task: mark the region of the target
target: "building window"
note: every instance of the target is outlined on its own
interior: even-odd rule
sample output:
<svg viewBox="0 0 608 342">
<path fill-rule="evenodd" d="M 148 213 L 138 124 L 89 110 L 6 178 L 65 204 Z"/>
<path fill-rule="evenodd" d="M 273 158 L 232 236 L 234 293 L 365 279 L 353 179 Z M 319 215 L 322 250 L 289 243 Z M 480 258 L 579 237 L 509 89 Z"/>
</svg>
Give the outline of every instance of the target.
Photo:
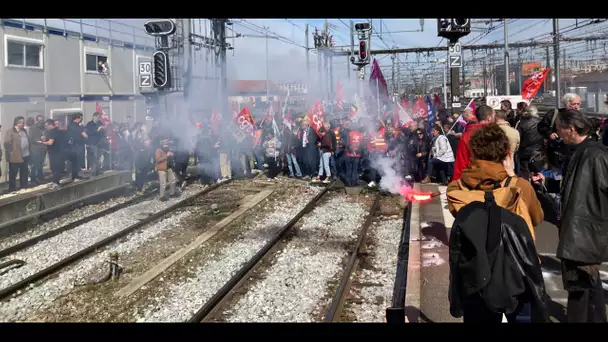
<svg viewBox="0 0 608 342">
<path fill-rule="evenodd" d="M 9 66 L 35 68 L 42 68 L 42 44 L 39 44 L 31 42 L 24 42 L 17 40 L 6 39 L 6 49 L 7 65 Z"/>
<path fill-rule="evenodd" d="M 104 68 L 107 64 L 108 57 L 103 55 L 98 54 L 86 53 L 86 72 L 107 73 L 107 68 Z"/>
</svg>

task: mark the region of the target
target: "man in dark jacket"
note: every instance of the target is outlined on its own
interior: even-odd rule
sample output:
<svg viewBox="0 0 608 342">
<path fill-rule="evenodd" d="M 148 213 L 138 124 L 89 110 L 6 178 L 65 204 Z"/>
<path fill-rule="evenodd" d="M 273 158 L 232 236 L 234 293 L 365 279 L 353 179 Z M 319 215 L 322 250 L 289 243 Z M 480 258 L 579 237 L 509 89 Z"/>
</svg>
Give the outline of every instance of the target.
<svg viewBox="0 0 608 342">
<path fill-rule="evenodd" d="M 148 174 L 153 170 L 154 166 L 154 151 L 151 146 L 151 140 L 146 140 L 143 145 L 139 145 L 138 149 L 136 150 L 135 163 L 136 174 L 135 177 L 135 187 L 138 192 L 142 191 L 145 184 L 148 179 Z"/>
<path fill-rule="evenodd" d="M 539 133 L 537 128 L 539 123 L 541 120 L 537 114 L 536 106 L 530 106 L 520 115 L 520 119 L 517 130 L 519 131 L 520 137 L 520 143 L 518 152 L 519 164 L 519 176 L 525 179 L 529 179 L 530 175 L 530 170 L 529 163 L 533 163 L 536 169 L 542 169 L 545 161 L 544 144 L 544 137 Z"/>
<path fill-rule="evenodd" d="M 41 138 L 44 134 L 44 116 L 38 115 L 34 124 L 29 126 L 28 136 L 30 147 L 30 155 L 31 153 L 30 161 L 31 167 L 30 176 L 32 183 L 37 185 L 44 182 L 44 176 L 43 167 L 47 151 L 46 146 L 41 143 Z"/>
<path fill-rule="evenodd" d="M 289 127 L 285 126 L 283 131 L 284 141 L 283 147 L 286 158 L 288 169 L 289 169 L 290 177 L 302 178 L 302 173 L 296 157 L 298 142 L 297 134 L 297 130 L 292 131 Z"/>
<path fill-rule="evenodd" d="M 98 175 L 100 170 L 99 166 L 100 156 L 99 151 L 101 139 L 105 139 L 105 134 L 104 129 L 105 127 L 101 121 L 101 113 L 95 112 L 91 121 L 87 123 L 85 127 L 85 131 L 88 137 L 86 142 L 87 146 L 87 163 L 88 168 L 94 176 Z"/>
<path fill-rule="evenodd" d="M 314 177 L 317 170 L 318 155 L 319 155 L 316 145 L 318 140 L 318 137 L 313 127 L 310 126 L 310 120 L 306 116 L 302 121 L 301 128 L 298 133 L 299 143 L 299 149 L 301 149 L 301 154 L 303 162 L 302 168 L 302 172 L 304 176 Z"/>
<path fill-rule="evenodd" d="M 66 161 L 69 161 L 71 165 L 71 177 L 73 181 L 82 179 L 79 174 L 80 168 L 79 157 L 83 148 L 84 150 L 85 141 L 88 137 L 84 129 L 80 124 L 82 119 L 82 114 L 75 114 L 67 128 L 64 148 Z"/>
<path fill-rule="evenodd" d="M 561 189 L 562 219 L 559 227 L 560 233 L 556 256 L 562 260 L 562 276 L 565 289 L 568 293 L 567 313 L 569 322 L 606 322 L 606 312 L 602 282 L 599 271 L 602 263 L 608 261 L 608 217 L 606 213 L 608 205 L 608 148 L 589 139 L 590 129 L 588 121 L 579 111 L 569 109 L 559 113 L 556 122 L 557 133 L 564 143 L 575 147 L 574 153 L 566 164 Z"/>
<path fill-rule="evenodd" d="M 547 141 L 546 153 L 551 169 L 559 173 L 563 173 L 564 165 L 565 161 L 572 155 L 572 149 L 568 145 L 564 143 L 557 133 L 556 124 L 557 114 L 569 109 L 580 110 L 581 101 L 580 96 L 574 93 L 567 93 L 562 98 L 563 108 L 557 109 L 549 110 L 538 124 L 537 130 Z M 559 192 L 559 186 L 560 179 L 547 179 L 546 185 L 549 192 L 555 193 Z"/>
<path fill-rule="evenodd" d="M 189 162 L 190 154 L 188 149 L 185 143 L 182 139 L 174 138 L 173 143 L 175 150 L 174 160 L 175 162 L 173 166 L 174 172 L 177 179 L 177 185 L 182 189 L 184 189 L 186 185 L 187 170 Z"/>
</svg>

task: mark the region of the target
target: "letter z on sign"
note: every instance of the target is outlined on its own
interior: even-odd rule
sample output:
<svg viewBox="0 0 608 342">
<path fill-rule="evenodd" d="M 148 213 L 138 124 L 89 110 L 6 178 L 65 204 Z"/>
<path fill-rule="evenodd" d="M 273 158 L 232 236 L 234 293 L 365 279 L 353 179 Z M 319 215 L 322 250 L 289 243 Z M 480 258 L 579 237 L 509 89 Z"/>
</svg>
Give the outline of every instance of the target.
<svg viewBox="0 0 608 342">
<path fill-rule="evenodd" d="M 148 61 L 144 62 L 140 62 L 139 65 L 139 73 L 140 87 L 151 87 L 152 85 L 151 79 L 152 75 L 152 63 Z"/>
</svg>

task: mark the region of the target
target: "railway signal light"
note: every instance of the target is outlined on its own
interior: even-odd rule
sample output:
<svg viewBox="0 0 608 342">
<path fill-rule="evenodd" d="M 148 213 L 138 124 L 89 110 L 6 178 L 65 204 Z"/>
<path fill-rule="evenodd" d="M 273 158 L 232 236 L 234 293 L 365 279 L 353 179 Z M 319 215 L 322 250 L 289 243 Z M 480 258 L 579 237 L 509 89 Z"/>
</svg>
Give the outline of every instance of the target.
<svg viewBox="0 0 608 342">
<path fill-rule="evenodd" d="M 470 19 L 466 18 L 439 18 L 438 21 L 438 36 L 446 38 L 452 40 L 456 40 L 467 35 L 471 33 L 471 23 Z"/>
<path fill-rule="evenodd" d="M 145 32 L 149 35 L 154 36 L 167 36 L 172 34 L 176 32 L 176 27 L 172 20 L 166 19 L 160 20 L 151 20 L 147 21 L 144 25 Z"/>
<path fill-rule="evenodd" d="M 361 40 L 359 44 L 359 58 L 360 62 L 368 62 L 369 58 L 367 47 L 368 46 L 366 41 L 365 40 Z"/>
<path fill-rule="evenodd" d="M 169 63 L 169 59 L 166 52 L 159 50 L 154 53 L 153 58 L 154 69 L 153 74 L 153 83 L 156 88 L 161 88 L 170 87 L 170 77 L 169 72 L 170 68 Z"/>
<path fill-rule="evenodd" d="M 362 22 L 364 23 L 359 23 L 355 24 L 355 30 L 358 31 L 367 31 L 371 30 L 371 24 L 367 22 Z"/>
</svg>

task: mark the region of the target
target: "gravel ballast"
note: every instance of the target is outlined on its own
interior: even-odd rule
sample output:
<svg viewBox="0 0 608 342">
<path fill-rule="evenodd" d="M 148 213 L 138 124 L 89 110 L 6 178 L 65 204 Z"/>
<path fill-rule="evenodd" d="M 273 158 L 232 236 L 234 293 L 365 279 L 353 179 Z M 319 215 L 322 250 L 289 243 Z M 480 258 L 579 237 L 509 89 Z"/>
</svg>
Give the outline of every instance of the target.
<svg viewBox="0 0 608 342">
<path fill-rule="evenodd" d="M 7 302 L 0 303 L 0 321 L 25 321 L 29 315 L 37 310 L 41 310 L 58 297 L 68 292 L 77 284 L 84 284 L 96 279 L 83 278 L 84 275 L 89 275 L 93 272 L 103 274 L 108 270 L 107 262 L 109 253 L 127 254 L 167 230 L 174 229 L 187 217 L 192 213 L 189 211 L 184 211 L 178 214 L 170 216 L 142 230 L 128 235 L 126 240 L 109 248 L 103 253 L 98 253 L 71 266 L 53 278 L 36 287 L 32 287 L 20 296 L 11 299 Z"/>
<path fill-rule="evenodd" d="M 399 240 L 401 235 L 403 220 L 399 219 L 374 222 L 368 233 L 367 249 L 368 255 L 364 263 L 357 269 L 351 290 L 352 299 L 346 303 L 346 310 L 354 316 L 357 322 L 385 322 L 386 310 L 392 298 L 398 255 Z"/>
<path fill-rule="evenodd" d="M 0 250 L 4 249 L 30 239 L 41 235 L 81 219 L 85 217 L 104 210 L 132 199 L 137 195 L 132 194 L 127 196 L 112 198 L 101 203 L 89 205 L 76 209 L 58 217 L 37 225 L 29 229 L 25 232 L 13 235 L 3 238 L 0 242 Z"/>
<path fill-rule="evenodd" d="M 189 274 L 188 278 L 172 283 L 164 294 L 160 294 L 146 307 L 134 313 L 134 320 L 141 322 L 185 322 L 214 294 L 268 241 L 306 205 L 322 189 L 314 187 L 307 187 L 296 194 L 283 199 L 273 207 L 268 209 L 256 219 L 249 219 L 238 229 L 243 231 L 236 240 L 230 241 L 226 245 L 207 257 L 205 261 L 193 266 Z"/>
<path fill-rule="evenodd" d="M 49 239 L 42 241 L 31 247 L 0 260 L 0 262 L 15 259 L 23 260 L 27 263 L 23 266 L 12 270 L 0 277 L 0 288 L 5 288 L 105 238 L 114 234 L 138 221 L 136 215 L 143 213 L 155 213 L 184 199 L 205 188 L 196 184 L 185 190 L 181 197 L 172 199 L 163 203 L 155 199 L 142 202 L 85 224 Z M 42 292 L 43 296 L 51 296 L 51 293 L 61 293 L 74 277 L 74 275 L 84 274 L 86 267 L 81 266 L 85 262 L 94 258 L 90 258 L 78 263 L 75 267 L 77 271 L 76 273 L 60 272 L 55 279 L 49 282 L 43 282 L 41 286 L 35 287 L 30 284 L 30 289 L 23 295 L 13 299 L 9 302 L 0 303 L 0 319 L 8 312 L 7 320 L 16 313 L 11 303 L 25 301 L 26 306 L 29 301 L 29 295 Z M 137 237 L 141 232 L 136 231 L 128 236 Z M 49 288 L 50 283 L 57 283 L 55 287 Z M 33 306 L 39 306 L 40 302 L 32 302 Z M 24 318 L 19 311 L 19 319 Z M 149 226 L 142 229 L 150 229 Z"/>
<path fill-rule="evenodd" d="M 302 225 L 295 236 L 288 242 L 286 247 L 275 255 L 271 265 L 262 276 L 263 278 L 252 284 L 244 295 L 230 308 L 224 312 L 225 320 L 232 322 L 311 322 L 316 321 L 322 309 L 327 306 L 332 297 L 327 294 L 335 290 L 329 282 L 338 279 L 342 276 L 344 259 L 348 253 L 350 244 L 356 239 L 361 226 L 369 210 L 364 204 L 350 201 L 346 196 L 335 195 L 326 202 L 322 203 L 302 220 Z"/>
</svg>

